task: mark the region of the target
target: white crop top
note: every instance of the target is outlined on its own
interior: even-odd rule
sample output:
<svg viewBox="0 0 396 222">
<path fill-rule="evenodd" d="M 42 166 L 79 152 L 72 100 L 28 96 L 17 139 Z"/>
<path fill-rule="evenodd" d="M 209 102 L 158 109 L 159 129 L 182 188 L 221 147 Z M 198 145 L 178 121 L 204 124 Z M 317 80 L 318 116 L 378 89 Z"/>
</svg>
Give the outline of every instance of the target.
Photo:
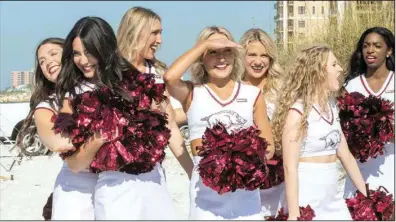
<svg viewBox="0 0 396 222">
<path fill-rule="evenodd" d="M 261 92 L 259 88 L 241 83 L 235 81 L 234 89 L 230 97 L 226 100 L 221 100 L 206 84 L 202 85 L 194 86 L 193 91 L 191 104 L 187 113 L 187 117 L 190 135 L 190 139 L 193 140 L 202 137 L 207 127 L 211 128 L 215 124 L 219 122 L 223 123 L 229 132 L 240 129 L 247 128 L 254 125 L 253 117 L 254 105 Z"/>
<path fill-rule="evenodd" d="M 307 136 L 303 138 L 301 147 L 300 152 L 300 158 L 304 157 L 323 156 L 336 154 L 336 152 L 340 145 L 342 132 L 340 121 L 338 115 L 339 111 L 334 101 L 329 101 L 330 111 L 328 119 L 320 114 L 320 110 L 318 105 L 313 105 L 307 119 L 308 125 L 307 132 Z M 299 112 L 302 116 L 303 110 L 303 104 L 297 101 L 290 109 Z"/>
</svg>

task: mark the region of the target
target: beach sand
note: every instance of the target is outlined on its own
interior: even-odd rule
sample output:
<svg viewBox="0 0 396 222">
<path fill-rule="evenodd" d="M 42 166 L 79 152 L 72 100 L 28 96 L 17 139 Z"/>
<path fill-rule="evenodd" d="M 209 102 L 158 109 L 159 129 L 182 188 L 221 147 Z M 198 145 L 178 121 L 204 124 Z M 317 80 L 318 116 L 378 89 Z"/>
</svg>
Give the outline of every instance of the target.
<svg viewBox="0 0 396 222">
<path fill-rule="evenodd" d="M 62 165 L 62 160 L 56 155 L 51 157 L 45 156 L 39 156 L 28 159 L 24 158 L 20 165 L 16 165 L 12 168 L 11 172 L 7 172 L 4 168 L 0 166 L 0 220 L 43 220 L 42 214 L 42 210 L 49 196 L 53 189 L 55 179 Z M 187 175 L 176 159 L 173 156 L 171 152 L 167 148 L 167 156 L 163 163 L 165 169 L 168 188 L 171 193 L 177 211 L 180 215 L 180 219 L 187 219 L 188 215 L 189 201 L 189 181 Z M 0 161 L 7 169 L 13 161 L 9 154 L 7 148 L 0 146 Z M 13 174 L 13 180 L 9 179 Z"/>
</svg>

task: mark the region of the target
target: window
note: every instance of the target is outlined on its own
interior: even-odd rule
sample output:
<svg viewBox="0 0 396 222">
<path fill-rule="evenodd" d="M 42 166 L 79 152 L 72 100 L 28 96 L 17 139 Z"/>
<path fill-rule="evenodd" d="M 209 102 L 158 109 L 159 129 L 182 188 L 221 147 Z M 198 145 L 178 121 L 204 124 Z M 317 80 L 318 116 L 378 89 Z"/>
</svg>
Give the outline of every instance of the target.
<svg viewBox="0 0 396 222">
<path fill-rule="evenodd" d="M 313 6 L 312 9 L 312 13 L 314 16 L 315 12 L 315 6 Z"/>
<path fill-rule="evenodd" d="M 322 8 L 322 14 L 324 14 L 324 6 L 322 6 L 321 10 Z"/>
<path fill-rule="evenodd" d="M 305 6 L 299 6 L 298 9 L 298 13 L 301 14 L 305 14 Z"/>
<path fill-rule="evenodd" d="M 305 28 L 305 21 L 299 21 L 298 24 L 299 28 Z"/>
</svg>

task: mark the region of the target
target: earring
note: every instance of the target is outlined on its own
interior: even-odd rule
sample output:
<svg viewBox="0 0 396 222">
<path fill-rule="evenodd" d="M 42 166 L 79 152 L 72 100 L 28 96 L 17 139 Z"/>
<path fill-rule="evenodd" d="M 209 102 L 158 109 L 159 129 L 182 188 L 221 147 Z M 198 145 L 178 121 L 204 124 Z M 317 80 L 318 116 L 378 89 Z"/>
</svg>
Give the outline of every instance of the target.
<svg viewBox="0 0 396 222">
<path fill-rule="evenodd" d="M 387 55 L 386 58 L 389 58 L 389 55 Z"/>
</svg>

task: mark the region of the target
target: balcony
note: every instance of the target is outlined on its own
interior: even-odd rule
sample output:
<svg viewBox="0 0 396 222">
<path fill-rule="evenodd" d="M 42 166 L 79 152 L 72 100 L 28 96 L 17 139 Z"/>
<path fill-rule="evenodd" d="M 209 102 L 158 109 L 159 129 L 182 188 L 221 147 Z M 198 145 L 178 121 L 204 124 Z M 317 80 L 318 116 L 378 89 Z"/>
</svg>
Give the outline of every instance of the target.
<svg viewBox="0 0 396 222">
<path fill-rule="evenodd" d="M 294 1 L 288 1 L 287 4 L 289 6 L 293 6 L 294 5 Z"/>
<path fill-rule="evenodd" d="M 294 26 L 292 25 L 288 25 L 288 32 L 293 32 L 294 30 Z"/>
</svg>

